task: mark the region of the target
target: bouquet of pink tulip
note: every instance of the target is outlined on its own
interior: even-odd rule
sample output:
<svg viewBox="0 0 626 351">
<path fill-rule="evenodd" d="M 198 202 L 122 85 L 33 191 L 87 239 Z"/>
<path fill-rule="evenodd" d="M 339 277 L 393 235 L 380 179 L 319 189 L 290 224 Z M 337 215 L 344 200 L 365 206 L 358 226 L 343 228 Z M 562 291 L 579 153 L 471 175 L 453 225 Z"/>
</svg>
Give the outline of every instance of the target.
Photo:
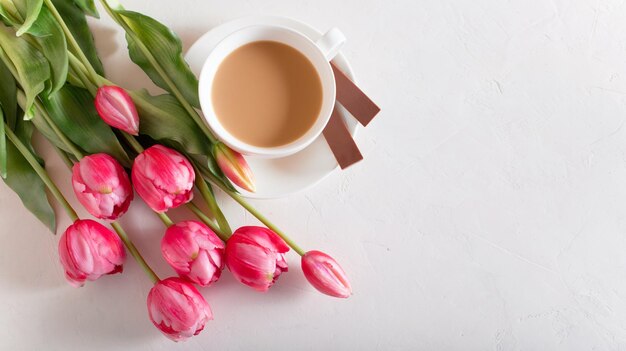
<svg viewBox="0 0 626 351">
<path fill-rule="evenodd" d="M 350 296 L 351 288 L 344 272 L 334 259 L 319 251 L 304 251 L 241 197 L 231 183 L 254 192 L 254 179 L 244 157 L 218 141 L 203 122 L 198 111 L 197 80 L 183 59 L 180 41 L 174 33 L 153 18 L 101 1 L 104 8 L 125 32 L 131 59 L 166 93 L 154 97 L 143 91 L 127 91 L 105 78 L 85 16 L 99 16 L 92 0 L 0 0 L 0 173 L 8 186 L 18 194 L 26 207 L 55 233 L 55 216 L 44 189 L 65 209 L 73 222 L 59 238 L 58 252 L 68 283 L 77 287 L 106 275 L 121 273 L 127 251 L 155 284 L 147 298 L 149 318 L 160 331 L 174 341 L 183 340 L 199 333 L 213 316 L 208 303 L 193 284 L 206 288 L 218 281 L 225 265 L 237 280 L 261 292 L 266 292 L 288 268 L 285 255 L 291 248 L 301 256 L 302 271 L 313 287 L 327 295 L 344 298 Z M 117 220 L 126 213 L 133 198 L 134 190 L 167 227 L 161 243 L 162 256 L 179 276 L 161 280 L 149 266 Z M 79 217 L 49 176 L 31 144 L 31 138 L 34 128 L 44 135 L 71 169 L 71 181 L 76 198 L 93 217 L 110 222 L 113 231 L 96 221 Z M 266 227 L 248 226 L 232 231 L 214 196 L 213 185 L 218 187 L 262 222 Z M 198 218 L 174 224 L 166 211 L 184 205 Z M 194 189 L 198 190 L 208 209 L 204 211 L 193 202 Z"/>
</svg>

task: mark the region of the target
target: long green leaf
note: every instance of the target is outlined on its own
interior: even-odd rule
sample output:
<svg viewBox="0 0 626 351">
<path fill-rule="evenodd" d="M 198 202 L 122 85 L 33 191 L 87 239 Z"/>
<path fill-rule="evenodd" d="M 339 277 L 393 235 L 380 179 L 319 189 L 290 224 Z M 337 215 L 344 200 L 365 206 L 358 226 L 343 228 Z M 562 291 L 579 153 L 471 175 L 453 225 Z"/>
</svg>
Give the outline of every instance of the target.
<svg viewBox="0 0 626 351">
<path fill-rule="evenodd" d="M 198 86 L 198 81 L 183 57 L 182 44 L 178 36 L 167 27 L 152 18 L 136 12 L 121 10 L 112 10 L 123 18 L 132 31 L 134 35 L 126 35 L 130 58 L 136 64 L 147 74 L 156 85 L 172 93 L 171 89 L 150 61 L 138 43 L 134 40 L 134 36 L 145 46 L 154 57 L 159 67 L 172 81 L 188 102 L 199 109 Z"/>
<path fill-rule="evenodd" d="M 114 157 L 126 166 L 130 166 L 131 162 L 115 135 L 109 126 L 104 123 L 97 113 L 93 102 L 93 98 L 87 90 L 69 85 L 65 85 L 61 90 L 42 101 L 44 107 L 56 124 L 72 142 L 88 153 L 106 153 Z"/>
<path fill-rule="evenodd" d="M 38 131 L 45 136 L 47 140 L 57 147 L 65 151 L 71 151 L 71 149 L 64 144 L 57 136 L 55 132 L 51 129 L 45 119 L 41 116 L 42 112 L 37 109 L 33 110 L 34 117 L 30 120 Z M 24 106 L 26 99 L 24 93 L 21 91 L 17 91 L 17 99 L 20 106 Z M 37 105 L 37 102 L 34 104 Z"/>
<path fill-rule="evenodd" d="M 3 21 L 6 25 L 14 27 L 17 31 L 16 35 L 20 36 L 27 32 L 31 31 L 32 26 L 38 17 L 43 4 L 43 0 L 0 0 L 0 15 L 3 19 Z"/>
<path fill-rule="evenodd" d="M 92 33 L 89 28 L 84 12 L 79 7 L 78 1 L 75 2 L 71 0 L 52 0 L 55 7 L 62 17 L 87 58 L 98 74 L 104 76 L 104 71 L 103 66 L 98 56 Z M 93 6 L 93 1 L 88 2 Z M 98 17 L 96 12 L 94 17 Z M 93 16 L 93 13 L 87 13 Z"/>
<path fill-rule="evenodd" d="M 12 143 L 7 142 L 7 160 L 8 172 L 7 177 L 4 181 L 20 198 L 27 209 L 32 213 L 54 233 L 56 229 L 56 221 L 54 212 L 47 197 L 44 184 L 31 166 L 15 147 Z M 29 122 L 18 120 L 15 132 L 25 144 L 31 148 L 32 127 Z"/>
<path fill-rule="evenodd" d="M 48 82 L 47 87 L 47 94 L 55 92 L 62 88 L 66 81 L 69 67 L 66 40 L 62 29 L 48 8 L 42 8 L 38 18 L 28 33 L 32 34 L 38 48 L 48 61 L 50 66 L 51 78 Z"/>
<path fill-rule="evenodd" d="M 21 25 L 21 16 L 12 0 L 0 0 L 0 17 L 2 17 L 4 23 L 8 26 Z"/>
<path fill-rule="evenodd" d="M 74 0 L 73 2 L 86 14 L 93 17 L 98 18 L 99 18 L 99 14 L 93 0 Z"/>
<path fill-rule="evenodd" d="M 15 0 L 13 1 L 21 15 L 24 20 L 22 25 L 17 29 L 16 35 L 19 36 L 23 35 L 25 33 L 30 32 L 31 28 L 39 16 L 41 10 L 43 5 L 43 0 Z"/>
<path fill-rule="evenodd" d="M 50 70 L 48 62 L 42 54 L 32 45 L 26 41 L 16 37 L 13 30 L 0 24 L 0 47 L 6 57 L 14 67 L 18 76 L 17 78 L 26 95 L 26 110 L 30 109 L 37 95 L 45 90 L 45 83 L 50 77 Z"/>
<path fill-rule="evenodd" d="M 210 153 L 211 147 L 201 130 L 196 126 L 194 121 L 190 118 L 185 110 L 173 96 L 166 94 L 155 96 L 151 96 L 145 91 L 131 92 L 131 96 L 138 110 L 140 117 L 140 133 L 147 135 L 156 140 L 161 142 L 174 143 L 174 147 L 181 149 L 188 153 L 201 155 Z"/>
<path fill-rule="evenodd" d="M 12 128 L 16 127 L 15 126 L 17 116 L 16 83 L 14 78 L 10 71 L 1 59 L 0 62 L 0 105 L 4 111 L 4 117 L 7 123 Z"/>
</svg>

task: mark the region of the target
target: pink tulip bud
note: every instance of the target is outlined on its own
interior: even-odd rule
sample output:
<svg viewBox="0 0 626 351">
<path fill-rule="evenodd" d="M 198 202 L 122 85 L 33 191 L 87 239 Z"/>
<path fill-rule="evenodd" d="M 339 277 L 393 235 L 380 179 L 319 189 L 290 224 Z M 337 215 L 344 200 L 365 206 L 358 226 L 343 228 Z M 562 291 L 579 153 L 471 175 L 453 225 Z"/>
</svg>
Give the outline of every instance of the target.
<svg viewBox="0 0 626 351">
<path fill-rule="evenodd" d="M 119 237 L 101 224 L 92 220 L 83 220 L 79 219 L 67 228 L 61 237 L 58 245 L 60 260 L 65 271 L 66 278 L 73 287 L 82 287 L 86 280 L 94 281 L 103 275 L 122 272 L 125 253 L 123 245 Z"/>
<path fill-rule="evenodd" d="M 288 271 L 288 266 L 283 254 L 290 250 L 286 243 L 276 234 L 272 231 L 264 227 L 246 226 L 236 230 L 226 243 L 226 265 L 236 279 L 245 284 L 259 291 L 264 292 L 268 290 L 276 281 L 282 273 Z"/>
<path fill-rule="evenodd" d="M 116 86 L 103 86 L 98 89 L 95 99 L 95 106 L 98 113 L 105 123 L 113 127 L 121 130 L 133 135 L 138 135 L 139 131 L 139 118 L 134 104 L 131 98 L 125 90 Z"/>
<path fill-rule="evenodd" d="M 195 178 L 195 173 L 193 168 L 189 161 L 181 154 L 174 150 L 161 145 L 154 145 L 143 152 L 135 158 L 131 175 L 133 184 L 138 194 L 146 203 L 151 208 L 157 212 L 164 212 L 171 208 L 174 208 L 190 201 L 194 195 L 192 191 Z"/>
<path fill-rule="evenodd" d="M 302 269 L 305 276 L 309 283 L 319 291 L 327 295 L 340 298 L 346 298 L 350 296 L 352 292 L 350 284 L 344 271 L 333 258 L 322 252 L 313 250 L 306 253 L 301 260 Z"/>
<path fill-rule="evenodd" d="M 87 210 L 91 214 L 100 219 L 115 220 L 125 213 L 128 209 L 133 197 L 133 192 L 130 181 L 126 172 L 120 164 L 112 157 L 106 154 L 101 153 L 88 156 L 86 156 L 73 166 L 72 181 L 74 192 L 79 201 Z"/>
<path fill-rule="evenodd" d="M 219 279 L 224 265 L 223 258 L 225 245 L 221 240 L 211 229 L 201 222 L 192 220 L 177 223 L 169 227 L 166 231 L 161 243 L 161 249 L 164 258 L 181 277 L 189 280 L 201 286 L 208 286 Z"/>
<path fill-rule="evenodd" d="M 150 291 L 147 299 L 147 303 L 150 320 L 165 336 L 174 341 L 182 341 L 200 333 L 203 329 L 207 321 L 212 320 L 213 315 L 209 305 L 204 298 L 192 284 L 176 277 L 173 277 L 157 282 Z"/>
<path fill-rule="evenodd" d="M 218 165 L 227 178 L 231 180 L 236 185 L 250 192 L 255 192 L 254 176 L 244 157 L 239 153 L 231 149 L 222 143 L 217 143 L 214 148 L 214 155 Z"/>
</svg>

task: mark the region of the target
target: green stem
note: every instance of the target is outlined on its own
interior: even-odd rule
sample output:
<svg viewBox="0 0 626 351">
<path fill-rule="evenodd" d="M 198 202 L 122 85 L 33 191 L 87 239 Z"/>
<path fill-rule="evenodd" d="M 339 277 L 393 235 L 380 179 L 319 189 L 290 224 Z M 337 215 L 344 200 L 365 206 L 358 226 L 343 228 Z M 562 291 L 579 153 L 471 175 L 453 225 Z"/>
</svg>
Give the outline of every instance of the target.
<svg viewBox="0 0 626 351">
<path fill-rule="evenodd" d="M 62 205 L 72 221 L 73 222 L 79 219 L 79 218 L 76 212 L 68 202 L 56 185 L 44 169 L 35 158 L 30 151 L 20 140 L 9 127 L 5 122 L 5 132 L 10 141 L 11 141 L 35 171 L 41 179 L 58 202 Z"/>
<path fill-rule="evenodd" d="M 78 55 L 79 59 L 83 62 L 94 84 L 97 84 L 98 80 L 98 74 L 91 65 L 88 59 L 83 52 L 80 46 L 77 42 L 60 14 L 54 5 L 51 0 L 44 0 L 44 2 L 62 28 L 65 34 L 67 40 L 74 52 Z"/>
<path fill-rule="evenodd" d="M 137 154 L 141 154 L 144 150 L 143 146 L 131 135 L 127 133 L 122 131 L 121 133 L 124 138 Z"/>
<path fill-rule="evenodd" d="M 190 210 L 204 223 L 209 226 L 225 243 L 231 235 L 225 233 L 219 228 L 215 224 L 210 218 L 205 215 L 199 207 L 192 202 L 189 202 L 187 205 Z"/>
<path fill-rule="evenodd" d="M 153 283 L 157 283 L 160 279 L 147 263 L 139 252 L 126 233 L 123 229 L 118 222 L 112 222 L 111 225 L 114 229 L 130 253 L 137 262 L 151 279 Z"/>
<path fill-rule="evenodd" d="M 162 221 L 166 227 L 169 227 L 173 225 L 174 224 L 172 220 L 164 213 L 161 213 L 155 212 Z"/>
<path fill-rule="evenodd" d="M 194 166 L 195 173 L 197 174 L 196 180 L 196 184 L 201 194 L 208 206 L 211 212 L 215 217 L 218 223 L 220 228 L 225 234 L 230 236 L 232 234 L 232 230 L 230 226 L 223 213 L 219 207 L 217 203 L 214 195 L 209 186 L 204 179 L 200 176 L 200 172 L 198 168 Z"/>
<path fill-rule="evenodd" d="M 83 65 L 78 60 L 74 55 L 68 52 L 69 64 L 72 70 L 76 75 L 76 76 L 82 83 L 85 88 L 90 92 L 92 96 L 95 96 L 97 92 L 97 88 L 95 87 L 93 82 L 87 77 L 86 72 Z"/>
<path fill-rule="evenodd" d="M 201 118 L 198 113 L 184 97 L 176 85 L 160 65 L 152 53 L 135 34 L 123 17 L 114 12 L 108 4 L 106 0 L 99 0 L 111 17 L 118 23 L 133 40 L 137 46 L 148 60 L 151 65 L 165 82 L 171 90 L 173 94 L 179 101 L 184 108 L 208 138 L 212 144 L 216 144 L 217 140 Z"/>
<path fill-rule="evenodd" d="M 213 183 L 219 187 L 261 222 L 278 235 L 297 253 L 302 257 L 306 252 L 301 248 L 293 241 L 281 230 L 277 227 L 247 202 L 238 194 L 232 191 L 223 185 L 209 172 L 204 173 Z"/>
</svg>

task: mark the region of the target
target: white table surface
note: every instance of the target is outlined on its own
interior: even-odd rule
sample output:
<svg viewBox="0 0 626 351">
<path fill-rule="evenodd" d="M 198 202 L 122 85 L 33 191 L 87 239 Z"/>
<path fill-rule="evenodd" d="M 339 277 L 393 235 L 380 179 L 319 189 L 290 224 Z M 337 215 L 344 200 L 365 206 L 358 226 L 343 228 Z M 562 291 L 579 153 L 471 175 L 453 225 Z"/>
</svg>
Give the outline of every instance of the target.
<svg viewBox="0 0 626 351">
<path fill-rule="evenodd" d="M 354 67 L 361 85 L 384 110 L 356 139 L 366 159 L 346 171 L 338 172 L 308 192 L 279 200 L 253 202 L 305 247 L 328 251 L 341 262 L 352 280 L 354 295 L 347 300 L 332 299 L 318 293 L 306 283 L 294 254 L 288 255 L 291 268 L 267 294 L 259 294 L 239 284 L 226 272 L 218 285 L 202 291 L 214 310 L 215 318 L 198 337 L 177 345 L 162 337 L 147 319 L 145 300 L 150 284 L 134 262 L 128 259 L 123 275 L 106 277 L 77 290 L 65 283 L 56 250 L 57 240 L 23 208 L 9 188 L 0 184 L 0 350 L 569 350 L 613 350 L 626 348 L 626 101 L 626 8 L 622 1 L 559 0 L 317 1 L 192 1 L 127 1 L 126 7 L 159 18 L 181 35 L 186 49 L 209 28 L 242 15 L 263 14 L 290 16 L 323 29 L 338 25 L 350 40 L 344 51 Z M 103 13 L 102 21 L 92 21 L 100 52 L 111 79 L 129 88 L 149 87 L 149 82 L 128 59 L 121 33 Z M 162 277 L 173 274 L 160 257 L 159 242 L 164 228 L 139 200 L 123 220 L 145 256 Z M 70 198 L 69 173 L 42 142 L 38 147 L 50 157 L 49 168 Z M 240 207 L 220 196 L 233 226 L 255 223 Z M 59 229 L 70 224 L 64 216 Z M 177 219 L 188 215 L 177 210 Z"/>
</svg>

